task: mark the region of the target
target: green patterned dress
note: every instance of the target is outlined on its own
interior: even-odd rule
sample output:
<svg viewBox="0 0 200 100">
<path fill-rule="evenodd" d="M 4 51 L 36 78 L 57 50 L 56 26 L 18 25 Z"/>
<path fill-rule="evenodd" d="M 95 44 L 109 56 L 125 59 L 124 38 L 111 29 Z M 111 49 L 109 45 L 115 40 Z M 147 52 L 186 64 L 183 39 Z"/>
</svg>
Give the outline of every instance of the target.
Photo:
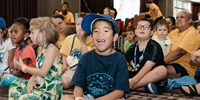
<svg viewBox="0 0 200 100">
<path fill-rule="evenodd" d="M 9 88 L 9 100 L 18 100 L 19 98 L 25 100 L 59 100 L 61 99 L 62 91 L 62 66 L 61 59 L 57 64 L 53 64 L 49 72 L 46 77 L 38 77 L 37 75 L 36 82 L 37 83 L 41 85 L 37 87 L 39 88 L 37 89 L 33 88 L 33 93 L 27 93 L 27 89 L 28 81 L 26 80 L 16 80 L 12 83 L 11 84 Z M 41 51 L 37 58 L 36 68 L 41 68 L 43 64 L 45 57 L 43 56 L 42 58 L 41 53 L 42 55 Z M 38 65 L 39 61 L 40 62 L 41 59 L 41 62 L 39 66 Z"/>
</svg>

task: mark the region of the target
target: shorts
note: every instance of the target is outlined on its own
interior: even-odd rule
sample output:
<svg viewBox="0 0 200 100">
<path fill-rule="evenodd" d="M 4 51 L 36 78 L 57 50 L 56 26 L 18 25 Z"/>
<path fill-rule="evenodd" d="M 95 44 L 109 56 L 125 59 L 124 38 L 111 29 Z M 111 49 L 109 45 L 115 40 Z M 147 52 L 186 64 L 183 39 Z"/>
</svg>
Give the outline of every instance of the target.
<svg viewBox="0 0 200 100">
<path fill-rule="evenodd" d="M 68 69 L 68 70 L 64 72 L 62 77 L 67 77 L 71 79 L 72 79 L 73 76 L 75 72 L 77 67 L 72 67 L 74 68 Z"/>
<path fill-rule="evenodd" d="M 189 75 L 184 67 L 183 68 L 180 64 L 175 63 L 171 64 L 167 64 L 173 66 L 177 74 L 180 73 L 181 75 L 181 77 L 187 75 Z"/>
<path fill-rule="evenodd" d="M 4 74 L 0 83 L 1 86 L 10 86 L 11 83 L 17 79 L 24 80 L 26 80 L 19 77 L 17 77 L 11 74 Z M 4 71 L 0 71 L 0 76 L 1 74 L 1 73 Z"/>
</svg>

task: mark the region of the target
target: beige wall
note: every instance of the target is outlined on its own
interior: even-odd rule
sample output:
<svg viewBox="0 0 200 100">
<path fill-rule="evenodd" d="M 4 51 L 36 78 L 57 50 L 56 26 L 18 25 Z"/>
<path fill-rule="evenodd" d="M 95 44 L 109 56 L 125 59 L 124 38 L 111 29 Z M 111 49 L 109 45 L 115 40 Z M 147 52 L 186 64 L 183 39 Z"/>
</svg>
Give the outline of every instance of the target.
<svg viewBox="0 0 200 100">
<path fill-rule="evenodd" d="M 173 16 L 173 0 L 159 0 L 158 3 L 158 5 L 163 15 L 163 16 L 167 17 L 168 16 Z"/>
<path fill-rule="evenodd" d="M 53 11 L 56 9 L 59 9 L 61 12 L 61 4 L 66 1 L 67 2 L 69 3 L 69 11 L 73 13 L 74 15 L 75 11 L 79 12 L 80 10 L 81 5 L 80 4 L 80 0 L 37 0 L 38 6 L 37 13 L 38 17 L 47 16 L 51 17 L 53 15 Z"/>
</svg>

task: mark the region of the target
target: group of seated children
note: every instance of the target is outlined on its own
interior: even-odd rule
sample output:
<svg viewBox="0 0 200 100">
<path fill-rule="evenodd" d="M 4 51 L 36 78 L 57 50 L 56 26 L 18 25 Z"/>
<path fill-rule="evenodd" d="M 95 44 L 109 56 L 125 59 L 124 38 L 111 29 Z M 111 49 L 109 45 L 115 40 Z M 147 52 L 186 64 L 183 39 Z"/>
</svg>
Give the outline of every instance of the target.
<svg viewBox="0 0 200 100">
<path fill-rule="evenodd" d="M 0 37 L 1 43 L 0 50 L 4 50 L 6 48 L 8 54 L 6 59 L 10 62 L 10 55 L 14 54 L 14 59 L 10 65 L 2 57 L 0 60 L 8 64 L 6 67 L 0 71 L 0 88 L 9 88 L 9 99 L 17 99 L 21 100 L 28 99 L 38 99 L 47 100 L 51 99 L 58 100 L 87 100 L 100 99 L 104 100 L 119 99 L 125 99 L 125 93 L 138 88 L 143 87 L 146 92 L 153 93 L 157 93 L 157 87 L 163 87 L 167 85 L 168 75 L 167 69 L 165 65 L 164 57 L 169 54 L 172 42 L 168 36 L 169 30 L 169 25 L 167 21 L 163 20 L 159 20 L 155 26 L 155 29 L 157 36 L 152 37 L 154 33 L 153 28 L 154 28 L 152 22 L 145 18 L 139 20 L 135 29 L 131 28 L 127 28 L 127 40 L 124 45 L 125 56 L 118 52 L 113 48 L 113 42 L 117 40 L 119 35 L 118 32 L 118 26 L 113 18 L 109 15 L 101 15 L 80 13 L 75 23 L 76 27 L 76 34 L 73 34 L 73 31 L 68 33 L 59 51 L 55 44 L 59 39 L 59 34 L 61 27 L 58 21 L 65 21 L 56 17 L 51 18 L 47 17 L 40 17 L 31 19 L 30 24 L 26 18 L 21 17 L 15 20 L 9 31 L 9 32 L 4 32 L 5 26 L 0 26 Z M 31 39 L 32 43 L 36 45 L 39 44 L 42 48 L 37 55 L 37 59 L 34 49 L 28 43 L 28 39 Z M 62 89 L 68 89 L 73 85 L 75 85 L 74 90 L 74 95 L 62 95 Z M 198 59 L 194 60 L 199 57 L 199 53 L 196 53 L 196 55 L 193 61 L 199 62 Z M 132 66 L 132 69 L 129 71 L 127 66 Z M 10 46 L 6 47 L 7 42 Z M 5 68 L 10 70 L 6 72 Z M 182 87 L 187 91 L 189 89 Z M 8 33 L 9 33 L 10 40 L 8 37 Z M 15 50 L 15 53 L 10 52 Z M 5 39 L 4 35 L 7 36 Z"/>
</svg>

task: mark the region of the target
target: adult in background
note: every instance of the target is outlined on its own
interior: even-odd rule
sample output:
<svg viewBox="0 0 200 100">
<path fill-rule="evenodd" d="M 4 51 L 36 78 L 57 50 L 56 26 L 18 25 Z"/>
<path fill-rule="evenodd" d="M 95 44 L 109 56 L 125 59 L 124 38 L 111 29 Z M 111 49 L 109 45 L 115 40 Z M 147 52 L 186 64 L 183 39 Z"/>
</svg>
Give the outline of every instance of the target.
<svg viewBox="0 0 200 100">
<path fill-rule="evenodd" d="M 176 21 L 176 29 L 172 30 L 168 36 L 171 39 L 172 43 L 171 47 L 170 54 L 165 57 L 165 63 L 170 65 L 167 65 L 167 68 L 169 75 L 170 78 L 181 77 L 185 75 L 189 75 L 192 77 L 194 77 L 195 70 L 197 69 L 199 65 L 190 61 L 190 55 L 196 51 L 200 46 L 200 36 L 199 34 L 192 25 L 192 16 L 189 12 L 185 11 L 181 11 L 177 14 Z"/>
<path fill-rule="evenodd" d="M 69 6 L 67 2 L 64 2 L 61 6 L 61 12 L 59 14 L 63 15 L 63 16 L 65 19 L 65 23 L 67 26 L 71 24 L 72 23 L 74 23 L 74 17 L 72 13 L 68 11 L 68 8 Z"/>
<path fill-rule="evenodd" d="M 151 18 L 154 22 L 154 26 L 159 20 L 163 19 L 163 15 L 160 10 L 158 6 L 155 4 L 153 0 L 146 0 L 146 2 L 145 3 L 147 8 L 149 8 L 149 12 L 140 13 L 143 14 L 150 15 Z"/>
</svg>

